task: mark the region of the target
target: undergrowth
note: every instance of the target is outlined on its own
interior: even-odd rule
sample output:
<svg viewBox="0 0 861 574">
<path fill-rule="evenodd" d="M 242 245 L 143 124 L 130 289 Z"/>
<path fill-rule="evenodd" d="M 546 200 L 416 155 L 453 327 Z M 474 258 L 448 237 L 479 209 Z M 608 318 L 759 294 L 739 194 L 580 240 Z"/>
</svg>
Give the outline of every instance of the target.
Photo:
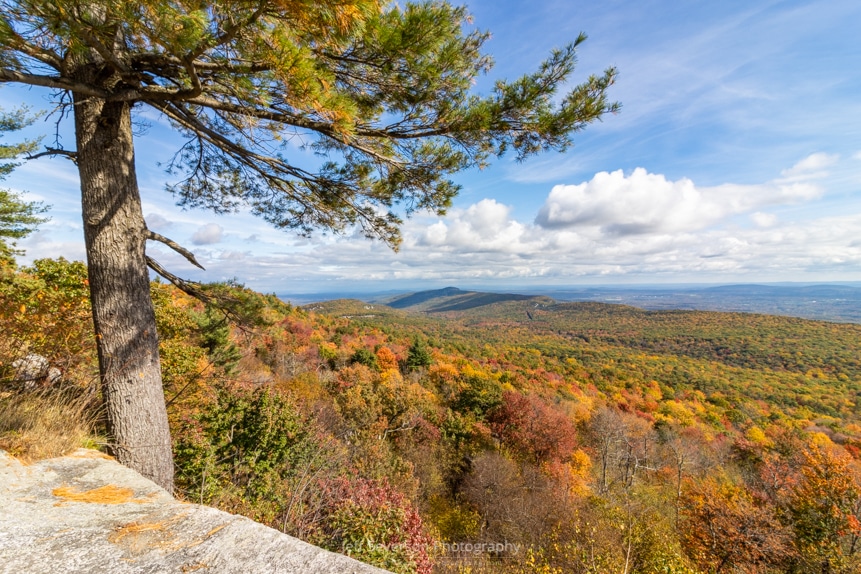
<svg viewBox="0 0 861 574">
<path fill-rule="evenodd" d="M 25 462 L 30 462 L 64 455 L 80 447 L 94 448 L 99 442 L 96 432 L 98 420 L 97 412 L 92 407 L 92 400 L 79 393 L 42 391 L 34 393 L 6 393 L 0 396 L 0 449 Z"/>
</svg>

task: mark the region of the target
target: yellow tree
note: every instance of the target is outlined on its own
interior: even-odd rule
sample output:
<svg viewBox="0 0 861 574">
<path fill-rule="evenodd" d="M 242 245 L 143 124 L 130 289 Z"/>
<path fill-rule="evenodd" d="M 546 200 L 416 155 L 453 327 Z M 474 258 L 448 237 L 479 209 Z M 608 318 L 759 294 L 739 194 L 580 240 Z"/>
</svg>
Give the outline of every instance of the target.
<svg viewBox="0 0 861 574">
<path fill-rule="evenodd" d="M 796 533 L 796 544 L 800 553 L 810 570 L 824 573 L 853 572 L 860 566 L 858 542 L 861 531 L 861 483 L 850 455 L 836 452 L 827 445 L 813 444 L 804 454 L 804 463 L 801 469 L 801 478 L 790 495 L 790 508 Z"/>
</svg>

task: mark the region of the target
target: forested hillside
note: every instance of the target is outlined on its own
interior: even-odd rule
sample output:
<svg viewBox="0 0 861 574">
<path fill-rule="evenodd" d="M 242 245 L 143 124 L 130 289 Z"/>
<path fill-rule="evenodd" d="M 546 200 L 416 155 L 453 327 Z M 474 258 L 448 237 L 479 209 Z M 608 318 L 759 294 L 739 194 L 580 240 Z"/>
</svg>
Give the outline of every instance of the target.
<svg viewBox="0 0 861 574">
<path fill-rule="evenodd" d="M 230 284 L 207 287 L 213 303 L 206 305 L 165 284 L 153 284 L 180 496 L 244 515 L 309 541 L 398 572 L 590 572 L 832 572 L 858 572 L 861 528 L 860 326 L 756 315 L 697 312 L 649 312 L 622 306 L 517 298 L 423 314 L 345 299 L 298 308 Z M 37 436 L 33 404 L 72 408 L 81 425 L 94 418 L 88 441 L 99 443 L 97 375 L 83 265 L 59 261 L 41 261 L 26 269 L 5 269 L 0 294 L 2 313 L 0 446 L 23 458 L 39 455 Z M 36 353 L 63 375 L 22 381 L 19 358 Z"/>
</svg>

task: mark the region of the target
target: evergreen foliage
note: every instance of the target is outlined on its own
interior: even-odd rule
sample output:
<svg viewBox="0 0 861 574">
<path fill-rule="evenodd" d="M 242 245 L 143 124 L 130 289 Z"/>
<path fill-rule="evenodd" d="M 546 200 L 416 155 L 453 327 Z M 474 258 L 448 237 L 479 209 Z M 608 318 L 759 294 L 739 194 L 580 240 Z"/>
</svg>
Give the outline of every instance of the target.
<svg viewBox="0 0 861 574">
<path fill-rule="evenodd" d="M 419 338 L 414 338 L 408 350 L 407 357 L 404 364 L 408 371 L 414 371 L 430 367 L 432 363 L 432 356 L 426 345 Z"/>
<path fill-rule="evenodd" d="M 47 220 L 39 215 L 47 211 L 47 207 L 39 202 L 28 202 L 21 199 L 20 195 L 9 190 L 0 190 L 0 258 L 5 265 L 14 264 L 14 255 L 21 255 L 22 251 L 15 249 L 15 240 L 22 239 L 34 231 L 38 225 Z M 9 161 L 31 152 L 35 149 L 36 142 L 27 141 L 17 144 L 0 144 L 0 180 L 4 179 L 19 164 L 13 161 Z M 35 120 L 23 108 L 10 113 L 0 112 L 0 138 L 7 132 L 13 132 L 24 128 Z"/>
</svg>

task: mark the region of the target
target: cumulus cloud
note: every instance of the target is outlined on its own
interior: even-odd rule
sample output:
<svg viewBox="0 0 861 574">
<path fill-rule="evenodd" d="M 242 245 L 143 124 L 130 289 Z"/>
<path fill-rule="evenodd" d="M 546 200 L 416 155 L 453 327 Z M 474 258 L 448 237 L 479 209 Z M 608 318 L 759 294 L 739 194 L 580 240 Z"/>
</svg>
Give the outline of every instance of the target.
<svg viewBox="0 0 861 574">
<path fill-rule="evenodd" d="M 418 233 L 414 243 L 419 245 L 458 250 L 464 248 L 476 251 L 509 251 L 522 243 L 527 230 L 524 225 L 510 218 L 510 208 L 492 199 L 485 199 L 464 210 L 454 210 L 445 221 L 437 221 Z"/>
<path fill-rule="evenodd" d="M 546 229 L 595 228 L 601 236 L 618 236 L 687 232 L 704 229 L 726 218 L 770 205 L 787 204 L 816 198 L 823 192 L 819 186 L 804 181 L 784 182 L 775 181 L 759 185 L 726 184 L 712 187 L 697 187 L 692 180 L 685 178 L 675 181 L 668 180 L 664 175 L 650 173 L 641 167 L 626 176 L 622 170 L 598 173 L 590 181 L 575 185 L 557 185 L 551 191 L 535 220 L 536 225 Z"/>
<path fill-rule="evenodd" d="M 213 223 L 209 223 L 202 226 L 192 235 L 192 243 L 196 245 L 210 245 L 220 243 L 223 238 L 223 229 L 220 225 Z"/>
</svg>

